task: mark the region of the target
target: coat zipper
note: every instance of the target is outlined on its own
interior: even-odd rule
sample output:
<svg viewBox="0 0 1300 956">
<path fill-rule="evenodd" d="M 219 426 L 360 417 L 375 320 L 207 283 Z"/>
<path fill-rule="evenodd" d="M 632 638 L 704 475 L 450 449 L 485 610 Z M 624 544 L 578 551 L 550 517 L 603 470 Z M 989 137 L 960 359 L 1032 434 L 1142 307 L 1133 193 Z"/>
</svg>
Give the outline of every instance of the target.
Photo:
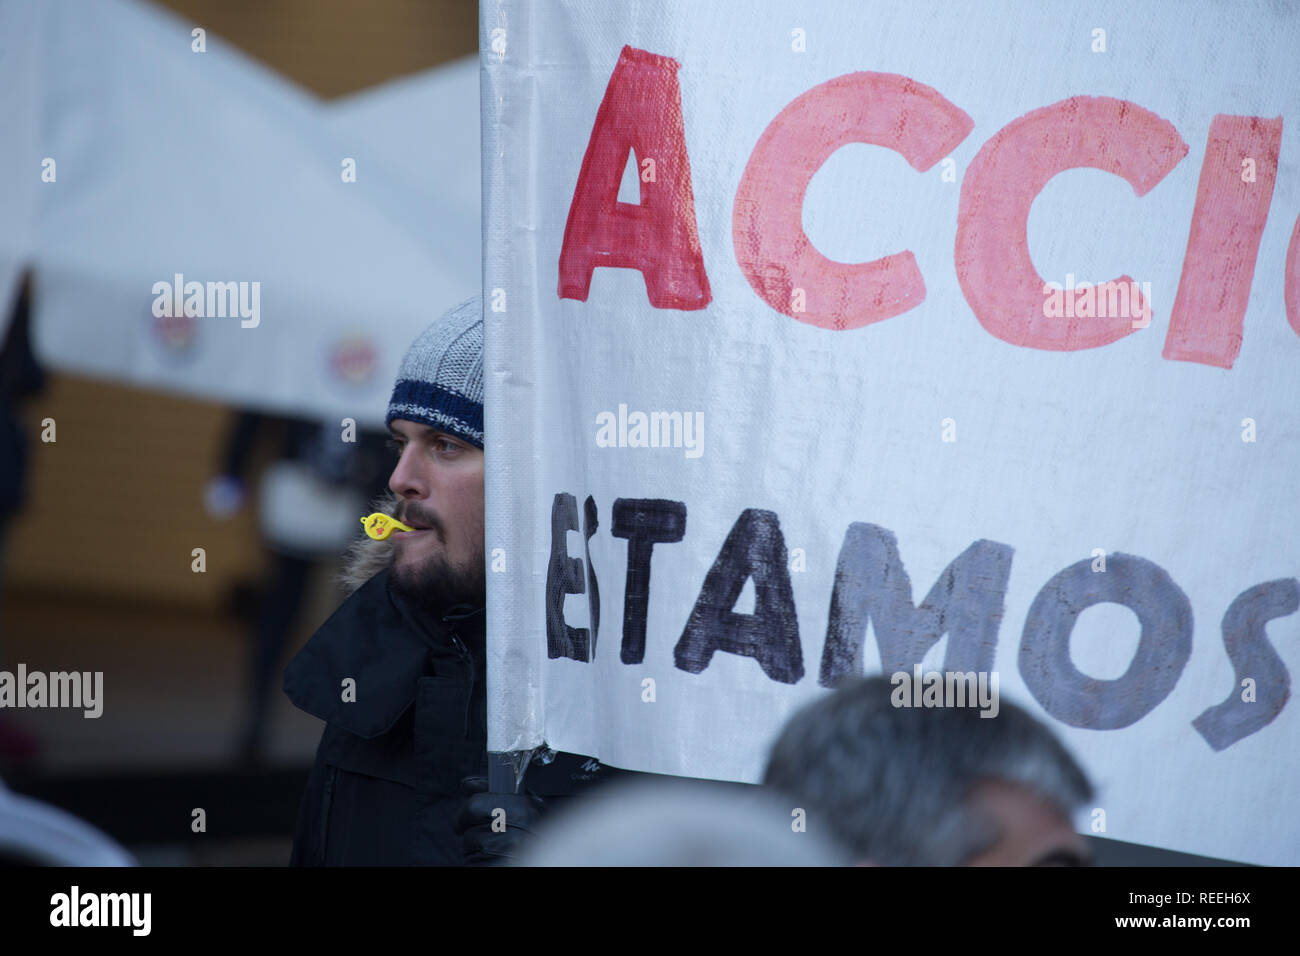
<svg viewBox="0 0 1300 956">
<path fill-rule="evenodd" d="M 460 656 L 468 663 L 470 676 L 470 685 L 465 707 L 464 722 L 464 737 L 467 741 L 470 737 L 470 713 L 476 681 L 476 668 L 473 658 L 464 645 L 457 634 L 453 631 L 451 636 Z"/>
<path fill-rule="evenodd" d="M 337 767 L 329 766 L 329 774 L 325 782 L 322 801 L 320 843 L 320 865 L 325 865 L 329 830 L 329 818 L 332 801 L 332 797 L 337 771 Z"/>
</svg>

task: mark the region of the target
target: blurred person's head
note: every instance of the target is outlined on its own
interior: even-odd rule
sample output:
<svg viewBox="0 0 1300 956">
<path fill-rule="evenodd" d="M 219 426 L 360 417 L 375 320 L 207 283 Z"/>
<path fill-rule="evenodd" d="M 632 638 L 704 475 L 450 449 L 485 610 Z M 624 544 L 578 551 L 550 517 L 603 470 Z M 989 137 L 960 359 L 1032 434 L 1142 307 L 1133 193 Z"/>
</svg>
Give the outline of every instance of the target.
<svg viewBox="0 0 1300 956">
<path fill-rule="evenodd" d="M 127 851 L 94 826 L 52 805 L 14 793 L 0 780 L 0 867 L 32 866 L 95 867 L 135 866 L 137 862 Z"/>
<path fill-rule="evenodd" d="M 816 835 L 795 831 L 790 811 L 760 789 L 685 780 L 618 781 L 606 785 L 593 794 L 577 799 L 538 828 L 537 835 L 517 863 L 522 866 L 643 866 L 666 867 L 725 866 L 837 866 L 847 862 L 840 851 Z"/>
<path fill-rule="evenodd" d="M 465 602 L 479 608 L 485 600 L 483 404 L 483 355 L 484 333 L 481 298 L 475 297 L 449 310 L 416 339 L 402 362 L 385 418 L 399 457 L 389 480 L 394 517 L 417 530 L 391 535 L 391 585 L 423 608 L 440 609 Z"/>
<path fill-rule="evenodd" d="M 884 676 L 853 680 L 795 713 L 772 748 L 763 783 L 807 810 L 808 826 L 843 844 L 858 863 L 884 865 L 1080 865 L 1091 858 L 1085 842 L 1072 826 L 1072 814 L 1094 794 L 1086 775 L 1048 728 L 1018 706 L 1002 700 L 996 717 L 982 717 L 975 707 L 895 707 L 893 683 Z"/>
</svg>

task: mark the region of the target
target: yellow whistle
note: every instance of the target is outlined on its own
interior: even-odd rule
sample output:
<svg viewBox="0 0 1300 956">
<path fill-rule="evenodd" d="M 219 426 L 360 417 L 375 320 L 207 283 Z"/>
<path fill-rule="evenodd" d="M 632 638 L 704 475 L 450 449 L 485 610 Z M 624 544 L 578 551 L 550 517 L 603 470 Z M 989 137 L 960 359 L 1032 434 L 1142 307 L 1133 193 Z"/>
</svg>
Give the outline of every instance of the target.
<svg viewBox="0 0 1300 956">
<path fill-rule="evenodd" d="M 386 514 L 377 512 L 360 519 L 368 536 L 375 540 L 385 540 L 395 531 L 411 531 L 416 530 L 399 521 L 395 518 Z"/>
</svg>

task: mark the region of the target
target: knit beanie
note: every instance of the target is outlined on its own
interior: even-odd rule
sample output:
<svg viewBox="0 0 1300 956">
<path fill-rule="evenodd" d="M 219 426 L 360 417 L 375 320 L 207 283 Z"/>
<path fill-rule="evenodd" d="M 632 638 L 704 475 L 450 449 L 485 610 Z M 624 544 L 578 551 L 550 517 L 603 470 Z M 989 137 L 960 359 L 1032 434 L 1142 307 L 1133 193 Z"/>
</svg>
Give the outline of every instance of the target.
<svg viewBox="0 0 1300 956">
<path fill-rule="evenodd" d="M 403 360 L 387 411 L 386 424 L 398 418 L 430 426 L 455 436 L 479 448 L 483 449 L 483 363 L 484 329 L 481 297 L 476 296 L 452 308 L 425 330 L 413 343 Z"/>
</svg>

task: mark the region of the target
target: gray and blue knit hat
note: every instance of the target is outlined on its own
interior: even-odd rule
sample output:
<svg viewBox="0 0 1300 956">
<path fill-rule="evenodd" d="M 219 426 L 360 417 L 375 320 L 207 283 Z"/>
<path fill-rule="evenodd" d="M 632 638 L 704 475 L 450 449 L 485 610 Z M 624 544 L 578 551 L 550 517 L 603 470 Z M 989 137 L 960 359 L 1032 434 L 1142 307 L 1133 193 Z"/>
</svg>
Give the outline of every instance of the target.
<svg viewBox="0 0 1300 956">
<path fill-rule="evenodd" d="M 456 436 L 482 449 L 484 445 L 483 426 L 483 364 L 484 330 L 481 297 L 476 296 L 452 308 L 425 330 L 413 343 L 403 360 L 388 408 L 386 424 L 399 418 L 424 424 Z"/>
</svg>

